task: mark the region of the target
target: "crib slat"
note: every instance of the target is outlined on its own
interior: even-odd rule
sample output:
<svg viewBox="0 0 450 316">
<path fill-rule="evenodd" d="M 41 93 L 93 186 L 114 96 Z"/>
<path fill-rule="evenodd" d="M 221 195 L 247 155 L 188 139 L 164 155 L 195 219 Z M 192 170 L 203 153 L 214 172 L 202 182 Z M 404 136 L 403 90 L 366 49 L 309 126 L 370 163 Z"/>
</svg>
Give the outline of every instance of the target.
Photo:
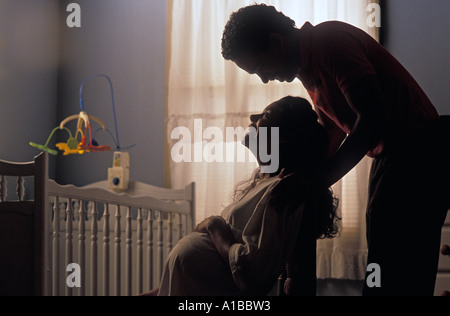
<svg viewBox="0 0 450 316">
<path fill-rule="evenodd" d="M 178 228 L 178 240 L 181 240 L 183 236 L 183 230 L 182 232 L 183 226 L 183 216 L 182 214 L 178 214 L 178 221 L 179 219 Z"/>
<path fill-rule="evenodd" d="M 72 200 L 70 197 L 67 202 L 66 215 L 66 264 L 65 262 L 66 268 L 69 264 L 73 263 L 73 209 Z M 73 296 L 73 288 L 66 286 L 66 296 Z"/>
<path fill-rule="evenodd" d="M 152 210 L 148 210 L 147 227 L 147 235 L 148 239 L 147 244 L 147 257 L 148 277 L 149 285 L 148 290 L 152 290 L 154 286 L 153 278 L 154 262 L 154 257 L 153 252 L 154 242 L 153 237 L 154 239 L 153 228 L 153 212 Z"/>
<path fill-rule="evenodd" d="M 25 194 L 25 191 L 24 180 L 22 176 L 19 176 L 17 182 L 17 196 L 19 201 L 22 202 L 23 202 Z"/>
<path fill-rule="evenodd" d="M 163 217 L 163 212 L 159 211 L 158 212 L 158 218 L 159 234 L 158 243 L 159 263 L 159 278 L 161 278 L 163 269 L 164 259 L 164 248 L 163 250 L 164 242 L 164 233 L 163 226 L 164 222 Z"/>
<path fill-rule="evenodd" d="M 0 202 L 5 202 L 7 198 L 7 182 L 6 177 L 2 175 L 0 179 Z"/>
<path fill-rule="evenodd" d="M 104 233 L 104 237 L 103 258 L 104 262 L 103 266 L 104 276 L 104 296 L 109 296 L 110 280 L 109 281 L 110 273 L 110 262 L 109 258 L 110 254 L 110 244 L 109 246 L 110 239 L 109 237 L 110 233 L 109 220 L 110 216 L 109 211 L 109 204 L 105 204 L 105 211 L 103 216 L 104 218 L 104 225 L 103 229 Z"/>
<path fill-rule="evenodd" d="M 91 228 L 91 296 L 98 296 L 98 251 L 97 247 L 98 235 L 98 205 L 95 201 L 92 209 Z"/>
<path fill-rule="evenodd" d="M 142 213 L 142 209 L 140 208 L 138 209 L 137 220 L 137 280 L 138 294 L 144 293 L 143 292 L 143 228 L 142 226 L 143 222 Z"/>
<path fill-rule="evenodd" d="M 53 259 L 52 263 L 53 267 L 53 273 L 52 278 L 53 282 L 52 286 L 53 296 L 59 296 L 60 294 L 60 260 L 59 262 L 60 256 L 60 212 L 59 197 L 55 197 L 53 208 Z"/>
<path fill-rule="evenodd" d="M 172 249 L 173 245 L 173 215 L 174 214 L 170 213 L 168 215 L 168 236 L 167 249 L 167 253 L 170 253 Z"/>
<path fill-rule="evenodd" d="M 120 218 L 121 220 L 120 211 L 120 205 L 117 205 L 117 208 L 115 218 L 115 276 L 114 274 L 115 282 L 115 295 L 120 297 L 121 293 L 121 244 L 120 246 L 121 240 L 121 231 Z"/>
<path fill-rule="evenodd" d="M 132 222 L 131 207 L 127 207 L 126 222 L 126 256 L 125 260 L 126 272 L 126 294 L 127 296 L 131 296 L 132 288 L 132 241 L 133 243 L 132 234 Z"/>
<path fill-rule="evenodd" d="M 86 236 L 86 227 L 85 229 L 86 214 L 85 201 L 79 201 L 79 247 L 78 251 L 79 255 L 79 262 L 81 273 L 81 286 L 79 289 L 79 296 L 86 296 L 85 287 L 85 283 L 86 277 L 85 279 L 86 256 L 85 242 Z"/>
</svg>

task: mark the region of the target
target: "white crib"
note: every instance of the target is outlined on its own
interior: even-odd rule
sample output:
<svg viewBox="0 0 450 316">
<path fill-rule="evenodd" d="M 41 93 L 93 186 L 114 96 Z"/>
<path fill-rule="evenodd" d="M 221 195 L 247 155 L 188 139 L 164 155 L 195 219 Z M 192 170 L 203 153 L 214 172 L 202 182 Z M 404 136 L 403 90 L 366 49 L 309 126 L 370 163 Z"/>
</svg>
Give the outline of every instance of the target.
<svg viewBox="0 0 450 316">
<path fill-rule="evenodd" d="M 165 259 L 175 243 L 192 230 L 195 222 L 194 207 L 195 185 L 190 183 L 184 190 L 173 190 L 158 188 L 144 183 L 132 182 L 127 193 L 118 194 L 107 189 L 107 181 L 80 188 L 69 186 L 61 186 L 49 179 L 48 190 L 50 209 L 49 239 L 51 244 L 49 255 L 49 290 L 48 295 L 111 296 L 130 296 L 139 294 L 158 287 Z M 71 288 L 66 281 L 69 273 L 66 269 L 70 263 L 78 263 L 81 273 L 81 288 Z"/>
<path fill-rule="evenodd" d="M 62 186 L 47 178 L 47 167 L 48 159 L 46 154 L 42 154 L 33 162 L 23 164 L 0 161 L 0 224 L 10 233 L 1 234 L 0 257 L 9 259 L 0 261 L 0 294 L 5 295 L 88 296 L 134 296 L 158 287 L 164 263 L 169 252 L 179 239 L 191 232 L 195 223 L 195 183 L 191 184 L 180 190 L 165 189 L 138 182 L 131 182 L 128 192 L 117 193 L 108 189 L 106 181 L 79 188 L 70 185 Z M 34 191 L 34 201 L 26 201 L 25 189 L 30 186 L 25 177 L 33 177 Z M 17 183 L 17 196 L 10 199 L 6 188 Z M 23 277 L 24 267 L 30 276 Z M 69 269 L 74 263 L 78 269 Z M 80 283 L 70 282 L 76 278 Z"/>
</svg>

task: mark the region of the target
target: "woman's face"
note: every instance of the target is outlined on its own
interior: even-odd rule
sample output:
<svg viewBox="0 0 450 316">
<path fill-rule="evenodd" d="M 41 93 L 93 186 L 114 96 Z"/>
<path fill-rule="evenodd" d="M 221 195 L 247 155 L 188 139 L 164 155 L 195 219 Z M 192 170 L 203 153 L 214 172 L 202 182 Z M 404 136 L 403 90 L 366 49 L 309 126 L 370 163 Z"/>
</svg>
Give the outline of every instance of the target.
<svg viewBox="0 0 450 316">
<path fill-rule="evenodd" d="M 260 127 L 265 127 L 269 128 L 274 127 L 279 127 L 280 125 L 281 119 L 281 115 L 279 110 L 277 107 L 279 102 L 275 102 L 264 109 L 263 113 L 251 115 L 250 118 L 251 123 L 250 126 L 253 126 L 258 131 Z"/>
<path fill-rule="evenodd" d="M 284 168 L 299 170 L 308 166 L 313 161 L 320 161 L 324 159 L 324 154 L 321 145 L 326 152 L 327 140 L 326 132 L 319 124 L 317 115 L 310 106 L 306 100 L 284 98 L 268 106 L 262 113 L 250 116 L 251 123 L 248 132 L 245 137 L 243 143 L 254 155 L 257 159 L 261 167 L 261 172 L 268 164 L 267 156 L 270 155 L 272 159 L 271 163 L 275 160 L 279 165 L 279 171 Z M 265 173 L 276 173 L 275 172 L 262 172 Z"/>
<path fill-rule="evenodd" d="M 245 146 L 251 150 L 261 166 L 267 165 L 275 161 L 279 162 L 279 153 L 280 143 L 285 142 L 279 138 L 280 135 L 279 130 L 282 122 L 281 115 L 277 102 L 275 102 L 267 107 L 262 113 L 253 115 L 250 116 L 251 124 L 243 142 Z M 265 154 L 271 156 L 271 161 L 268 161 L 260 156 Z"/>
</svg>

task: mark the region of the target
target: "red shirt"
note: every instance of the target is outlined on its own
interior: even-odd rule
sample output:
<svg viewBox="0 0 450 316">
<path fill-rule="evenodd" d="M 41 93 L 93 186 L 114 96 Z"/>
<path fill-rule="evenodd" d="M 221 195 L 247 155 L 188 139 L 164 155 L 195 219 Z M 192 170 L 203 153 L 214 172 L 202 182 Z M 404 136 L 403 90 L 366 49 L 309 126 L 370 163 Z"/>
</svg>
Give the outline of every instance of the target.
<svg viewBox="0 0 450 316">
<path fill-rule="evenodd" d="M 359 80 L 368 75 L 377 75 L 384 94 L 385 102 L 383 110 L 388 119 L 387 133 L 385 133 L 381 142 L 367 154 L 371 157 L 375 157 L 382 153 L 385 146 L 392 146 L 412 136 L 415 131 L 431 120 L 439 119 L 439 115 L 432 103 L 418 84 L 405 68 L 385 49 L 367 33 L 357 28 L 342 22 L 333 21 L 320 24 L 314 27 L 308 22 L 301 28 L 300 37 L 300 66 L 298 76 L 308 91 L 315 105 L 319 109 L 335 122 L 346 134 L 350 134 L 356 121 L 357 116 L 347 103 L 344 95 L 351 86 Z"/>
</svg>

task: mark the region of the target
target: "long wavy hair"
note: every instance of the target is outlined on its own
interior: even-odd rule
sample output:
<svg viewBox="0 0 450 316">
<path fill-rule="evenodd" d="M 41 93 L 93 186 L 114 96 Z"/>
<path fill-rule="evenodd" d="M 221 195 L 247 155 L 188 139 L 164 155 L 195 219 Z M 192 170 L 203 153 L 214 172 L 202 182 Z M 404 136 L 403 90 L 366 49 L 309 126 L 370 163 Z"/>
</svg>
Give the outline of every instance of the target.
<svg viewBox="0 0 450 316">
<path fill-rule="evenodd" d="M 279 210 L 288 205 L 292 206 L 296 203 L 305 203 L 305 210 L 314 216 L 315 234 L 318 239 L 335 238 L 339 233 L 341 218 L 337 215 L 338 201 L 334 196 L 331 189 L 325 186 L 319 176 L 321 174 L 320 170 L 325 160 L 329 143 L 329 137 L 324 127 L 319 123 L 317 114 L 308 101 L 302 98 L 288 96 L 278 101 L 275 110 L 279 111 L 281 119 L 279 123 L 280 139 L 284 141 L 280 143 L 280 167 L 278 171 L 270 176 L 278 176 L 282 170 L 285 175 L 295 175 L 289 183 L 289 188 L 279 196 L 271 201 Z M 264 176 L 261 172 L 261 168 L 257 168 L 250 179 L 239 184 L 235 189 L 234 200 L 240 199 L 256 186 Z"/>
</svg>

